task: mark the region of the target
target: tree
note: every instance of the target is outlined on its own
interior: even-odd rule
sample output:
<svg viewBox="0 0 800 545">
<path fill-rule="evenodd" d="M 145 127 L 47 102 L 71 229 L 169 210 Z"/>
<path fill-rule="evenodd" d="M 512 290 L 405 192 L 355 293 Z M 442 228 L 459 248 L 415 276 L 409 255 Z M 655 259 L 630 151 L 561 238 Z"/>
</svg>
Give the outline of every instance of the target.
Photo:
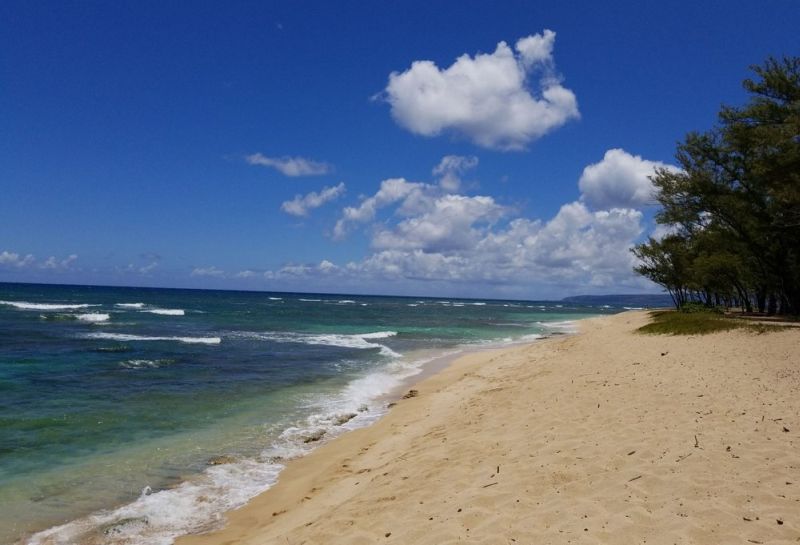
<svg viewBox="0 0 800 545">
<path fill-rule="evenodd" d="M 693 291 L 734 289 L 749 300 L 752 294 L 759 310 L 800 314 L 800 58 L 769 59 L 760 67 L 753 67 L 756 78 L 744 80 L 744 87 L 752 96 L 744 107 L 722 107 L 717 127 L 703 133 L 691 132 L 678 146 L 676 158 L 682 170 L 658 169 L 653 179 L 661 209 L 656 218 L 659 223 L 673 225 L 686 240 L 687 247 L 698 252 L 682 270 L 680 283 Z M 717 244 L 702 243 L 712 232 Z M 648 277 L 653 271 L 646 266 L 640 272 Z M 640 246 L 633 253 L 648 255 Z M 660 247 L 651 245 L 650 250 L 657 251 Z M 718 285 L 724 277 L 726 286 Z"/>
</svg>

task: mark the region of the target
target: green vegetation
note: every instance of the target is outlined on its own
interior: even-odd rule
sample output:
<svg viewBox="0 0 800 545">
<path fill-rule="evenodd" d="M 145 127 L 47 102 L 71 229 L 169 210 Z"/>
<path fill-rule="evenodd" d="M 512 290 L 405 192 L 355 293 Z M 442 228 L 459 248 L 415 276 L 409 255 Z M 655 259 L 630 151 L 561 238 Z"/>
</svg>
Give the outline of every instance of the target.
<svg viewBox="0 0 800 545">
<path fill-rule="evenodd" d="M 759 334 L 783 330 L 785 326 L 756 323 L 742 319 L 730 318 L 716 312 L 695 312 L 655 311 L 650 313 L 652 319 L 651 323 L 639 328 L 637 332 L 649 334 L 686 335 L 700 335 L 735 329 L 745 329 L 751 332 Z"/>
<path fill-rule="evenodd" d="M 744 107 L 722 107 L 717 127 L 703 133 L 691 132 L 678 146 L 676 157 L 681 169 L 658 169 L 652 180 L 657 191 L 656 198 L 661 207 L 656 219 L 670 234 L 658 240 L 652 238 L 632 250 L 641 263 L 634 270 L 663 286 L 670 293 L 677 309 L 695 300 L 706 306 L 740 307 L 745 312 L 800 315 L 800 57 L 779 59 L 769 58 L 762 67 L 752 67 L 757 79 L 744 81 L 744 87 L 751 97 Z M 724 327 L 721 322 L 707 327 Z"/>
</svg>

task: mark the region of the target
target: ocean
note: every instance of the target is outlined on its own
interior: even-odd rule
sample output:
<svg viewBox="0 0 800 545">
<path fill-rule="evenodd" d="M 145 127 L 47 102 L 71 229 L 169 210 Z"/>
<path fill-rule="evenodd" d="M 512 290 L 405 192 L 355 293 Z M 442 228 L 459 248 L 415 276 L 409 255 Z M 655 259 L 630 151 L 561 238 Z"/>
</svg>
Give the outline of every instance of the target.
<svg viewBox="0 0 800 545">
<path fill-rule="evenodd" d="M 223 513 L 243 504 L 275 483 L 285 462 L 348 430 L 371 424 L 387 411 L 387 403 L 423 370 L 443 358 L 476 349 L 529 341 L 574 329 L 574 320 L 624 310 L 614 305 L 595 307 L 571 303 L 196 290 L 9 284 L 0 284 L 0 543 L 167 545 L 180 535 L 210 530 L 221 523 Z"/>
</svg>

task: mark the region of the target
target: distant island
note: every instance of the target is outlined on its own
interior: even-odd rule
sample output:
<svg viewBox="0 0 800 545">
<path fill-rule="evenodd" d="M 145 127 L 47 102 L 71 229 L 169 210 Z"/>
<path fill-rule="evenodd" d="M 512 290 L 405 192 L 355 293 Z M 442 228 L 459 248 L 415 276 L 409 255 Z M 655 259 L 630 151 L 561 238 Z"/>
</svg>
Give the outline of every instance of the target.
<svg viewBox="0 0 800 545">
<path fill-rule="evenodd" d="M 581 295 L 566 297 L 560 301 L 565 302 L 587 305 L 608 305 L 638 307 L 669 307 L 673 306 L 672 300 L 668 294 L 611 294 L 607 295 Z"/>
</svg>

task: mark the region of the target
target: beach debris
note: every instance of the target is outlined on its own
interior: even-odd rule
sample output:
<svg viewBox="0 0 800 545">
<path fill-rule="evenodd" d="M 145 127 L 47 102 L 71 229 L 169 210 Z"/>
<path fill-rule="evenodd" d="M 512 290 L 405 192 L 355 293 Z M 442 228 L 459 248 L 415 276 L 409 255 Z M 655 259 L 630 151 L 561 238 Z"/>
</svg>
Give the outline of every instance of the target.
<svg viewBox="0 0 800 545">
<path fill-rule="evenodd" d="M 499 482 L 494 482 L 482 486 L 482 488 L 487 488 L 491 486 L 497 485 L 498 483 Z"/>
<path fill-rule="evenodd" d="M 667 355 L 670 353 L 667 351 L 663 352 L 661 354 L 662 357 Z"/>
<path fill-rule="evenodd" d="M 680 462 L 687 458 L 693 454 L 691 451 L 690 453 L 682 456 L 679 456 L 676 460 L 676 462 Z"/>
<path fill-rule="evenodd" d="M 696 435 L 694 435 L 695 442 L 694 446 L 695 448 L 699 448 L 699 442 Z"/>
<path fill-rule="evenodd" d="M 219 455 L 213 457 L 209 459 L 207 463 L 212 466 L 228 464 L 235 462 L 235 458 L 225 455 Z"/>
<path fill-rule="evenodd" d="M 627 455 L 630 456 L 636 453 L 636 450 L 633 450 L 629 452 L 628 451 Z"/>
<path fill-rule="evenodd" d="M 391 536 L 391 532 L 386 532 L 385 535 L 386 539 L 387 538 Z"/>
<path fill-rule="evenodd" d="M 628 480 L 628 482 L 631 482 L 639 479 L 642 478 L 642 475 L 638 475 Z"/>
<path fill-rule="evenodd" d="M 781 519 L 776 519 L 777 524 L 779 525 L 783 525 L 784 523 L 785 522 Z"/>
<path fill-rule="evenodd" d="M 366 412 L 370 409 L 369 408 L 367 404 L 363 404 L 359 406 L 357 410 L 359 412 Z"/>
<path fill-rule="evenodd" d="M 318 441 L 322 439 L 326 432 L 324 429 L 320 429 L 310 432 L 302 437 L 303 443 L 307 444 L 309 443 Z"/>
<path fill-rule="evenodd" d="M 418 390 L 414 389 L 410 389 L 402 398 L 403 399 L 407 399 L 417 397 L 419 394 Z"/>
<path fill-rule="evenodd" d="M 742 517 L 744 521 L 751 522 L 752 520 L 752 519 L 745 516 Z"/>
<path fill-rule="evenodd" d="M 782 431 L 786 433 L 790 431 L 790 429 L 785 426 L 783 426 Z"/>
<path fill-rule="evenodd" d="M 358 415 L 355 413 L 345 413 L 343 414 L 336 415 L 333 421 L 335 425 L 342 425 L 346 423 L 356 417 Z"/>
<path fill-rule="evenodd" d="M 286 511 L 285 509 L 280 511 L 274 512 L 273 511 L 272 516 L 275 517 L 280 515 L 287 512 Z"/>
<path fill-rule="evenodd" d="M 392 403 L 387 404 L 387 408 L 389 409 L 392 408 L 398 404 L 394 402 L 390 402 Z"/>
</svg>

